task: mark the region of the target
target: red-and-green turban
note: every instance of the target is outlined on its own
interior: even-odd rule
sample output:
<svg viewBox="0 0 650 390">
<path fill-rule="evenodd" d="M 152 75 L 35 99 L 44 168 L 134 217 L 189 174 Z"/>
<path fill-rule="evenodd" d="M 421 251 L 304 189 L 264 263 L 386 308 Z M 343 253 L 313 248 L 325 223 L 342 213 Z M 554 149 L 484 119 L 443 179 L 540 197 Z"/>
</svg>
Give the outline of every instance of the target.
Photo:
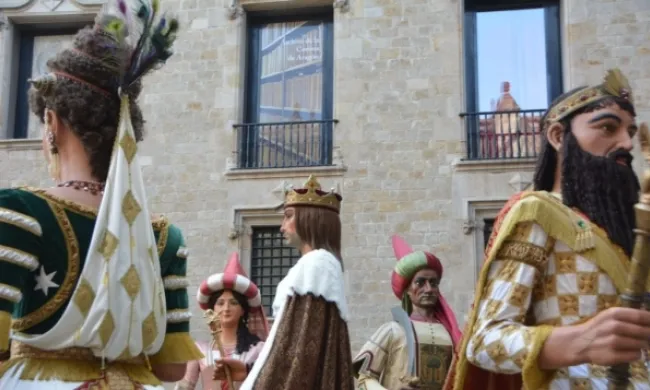
<svg viewBox="0 0 650 390">
<path fill-rule="evenodd" d="M 412 303 L 406 291 L 407 291 L 415 274 L 422 269 L 430 269 L 435 270 L 441 280 L 444 272 L 441 262 L 436 256 L 429 252 L 421 251 L 413 251 L 409 245 L 400 237 L 396 235 L 392 237 L 392 245 L 397 261 L 391 276 L 391 284 L 393 291 L 397 298 L 401 300 L 403 309 L 410 315 L 412 311 Z M 460 341 L 461 333 L 454 314 L 440 291 L 438 297 L 438 303 L 435 314 L 437 318 L 450 334 L 455 345 Z"/>
</svg>

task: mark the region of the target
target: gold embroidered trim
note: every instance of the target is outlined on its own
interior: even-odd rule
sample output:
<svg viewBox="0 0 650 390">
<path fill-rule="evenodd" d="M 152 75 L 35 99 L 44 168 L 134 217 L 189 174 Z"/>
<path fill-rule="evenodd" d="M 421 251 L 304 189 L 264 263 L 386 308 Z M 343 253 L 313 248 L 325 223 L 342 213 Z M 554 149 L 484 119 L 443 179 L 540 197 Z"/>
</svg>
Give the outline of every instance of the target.
<svg viewBox="0 0 650 390">
<path fill-rule="evenodd" d="M 97 208 L 77 203 L 57 196 L 49 193 L 45 190 L 26 186 L 24 187 L 20 187 L 21 190 L 31 193 L 50 203 L 53 202 L 58 204 L 78 214 L 80 214 L 92 219 L 96 218 L 99 210 Z M 166 217 L 158 215 L 160 216 L 152 216 L 152 225 L 155 230 L 159 230 L 167 224 Z"/>
<path fill-rule="evenodd" d="M 161 217 L 160 221 L 156 221 L 155 225 L 160 231 L 157 246 L 158 253 L 159 257 L 162 256 L 167 243 L 169 226 L 168 221 L 165 217 Z"/>
<path fill-rule="evenodd" d="M 94 355 L 90 349 L 74 347 L 51 351 L 41 350 L 13 340 L 11 350 L 11 358 L 0 366 L 0 377 L 13 367 L 18 366 L 22 367 L 20 379 L 25 380 L 33 380 L 37 378 L 41 381 L 56 380 L 67 382 L 81 382 L 102 379 L 102 364 L 100 359 Z M 147 367 L 145 356 L 140 356 L 127 361 L 107 362 L 104 373 L 109 379 L 115 379 L 118 374 L 125 380 L 140 384 L 157 386 L 162 384 Z M 124 388 L 118 384 L 117 388 Z M 125 382 L 112 382 L 121 384 Z"/>
<path fill-rule="evenodd" d="M 547 122 L 551 123 L 559 121 L 581 108 L 593 103 L 609 97 L 618 97 L 627 100 L 632 104 L 634 104 L 632 93 L 632 89 L 627 79 L 619 69 L 611 69 L 607 71 L 602 84 L 580 90 L 569 96 L 552 108 L 547 115 Z"/>
<path fill-rule="evenodd" d="M 65 304 L 68 303 L 78 278 L 80 266 L 80 251 L 78 242 L 71 224 L 64 209 L 52 202 L 47 202 L 56 218 L 65 239 L 66 248 L 68 255 L 68 261 L 66 273 L 60 288 L 56 292 L 54 296 L 38 309 L 27 315 L 14 321 L 11 328 L 16 331 L 22 331 L 38 324 L 50 317 Z"/>
<path fill-rule="evenodd" d="M 68 200 L 49 193 L 45 190 L 31 187 L 21 187 L 20 189 L 24 190 L 33 194 L 43 199 L 49 203 L 57 203 L 77 213 L 85 216 L 91 218 L 96 218 L 99 209 L 93 207 Z"/>
<path fill-rule="evenodd" d="M 462 389 L 464 385 L 469 363 L 465 353 L 469 342 L 478 325 L 477 318 L 479 314 L 480 303 L 487 291 L 489 267 L 495 259 L 500 247 L 504 245 L 517 224 L 522 222 L 533 221 L 541 226 L 544 231 L 552 238 L 560 240 L 566 244 L 573 250 L 582 254 L 586 259 L 594 262 L 604 272 L 610 277 L 619 292 L 624 288 L 629 268 L 629 260 L 620 249 L 611 242 L 604 231 L 592 223 L 587 223 L 594 235 L 594 248 L 580 250 L 576 244 L 580 229 L 576 229 L 575 223 L 581 221 L 575 212 L 569 209 L 549 193 L 541 191 L 537 192 L 526 192 L 505 217 L 481 270 L 474 298 L 473 308 L 469 314 L 466 326 L 471 331 L 463 334 L 454 376 L 453 389 Z M 532 384 L 544 379 L 539 372 L 535 372 L 533 363 L 537 357 L 534 352 L 539 352 L 535 347 L 529 354 L 522 373 L 524 381 Z M 548 335 L 547 331 L 553 327 L 538 326 L 540 346 Z M 535 384 L 532 388 L 541 388 Z"/>
<path fill-rule="evenodd" d="M 9 340 L 12 317 L 10 313 L 4 311 L 0 311 L 0 352 L 6 352 L 9 347 Z"/>
<path fill-rule="evenodd" d="M 41 226 L 38 221 L 34 218 L 25 214 L 17 212 L 13 210 L 5 208 L 0 207 L 0 222 L 2 222 L 19 228 L 29 232 L 39 237 L 43 236 L 42 235 L 42 230 Z"/>
<path fill-rule="evenodd" d="M 501 260 L 506 259 L 512 259 L 532 266 L 540 270 L 543 270 L 547 262 L 548 258 L 545 248 L 530 243 L 515 241 L 507 241 L 502 245 L 497 254 L 497 258 Z"/>
<path fill-rule="evenodd" d="M 11 358 L 26 358 L 49 359 L 89 360 L 99 360 L 98 356 L 95 356 L 91 349 L 80 347 L 73 347 L 54 350 L 44 350 L 36 348 L 22 342 L 14 340 L 13 339 L 11 349 Z M 131 358 L 125 361 L 119 361 L 128 364 L 145 364 L 144 356 L 138 356 L 140 357 Z"/>
</svg>

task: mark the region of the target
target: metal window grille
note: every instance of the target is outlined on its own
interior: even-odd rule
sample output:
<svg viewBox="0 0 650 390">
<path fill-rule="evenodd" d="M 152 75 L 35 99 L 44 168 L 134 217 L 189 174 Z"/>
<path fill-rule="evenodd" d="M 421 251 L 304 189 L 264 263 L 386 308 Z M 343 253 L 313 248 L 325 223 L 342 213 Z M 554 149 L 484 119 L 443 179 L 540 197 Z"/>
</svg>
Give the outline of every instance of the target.
<svg viewBox="0 0 650 390">
<path fill-rule="evenodd" d="M 484 249 L 486 248 L 490 237 L 491 236 L 495 220 L 496 219 L 484 219 L 483 233 L 484 239 Z"/>
<path fill-rule="evenodd" d="M 259 288 L 263 305 L 267 316 L 271 315 L 271 308 L 273 300 L 275 296 L 277 285 L 288 272 L 292 266 L 296 264 L 300 257 L 299 251 L 285 244 L 284 238 L 278 226 L 271 227 L 254 227 L 252 237 L 251 266 L 251 276 L 252 280 Z"/>
</svg>

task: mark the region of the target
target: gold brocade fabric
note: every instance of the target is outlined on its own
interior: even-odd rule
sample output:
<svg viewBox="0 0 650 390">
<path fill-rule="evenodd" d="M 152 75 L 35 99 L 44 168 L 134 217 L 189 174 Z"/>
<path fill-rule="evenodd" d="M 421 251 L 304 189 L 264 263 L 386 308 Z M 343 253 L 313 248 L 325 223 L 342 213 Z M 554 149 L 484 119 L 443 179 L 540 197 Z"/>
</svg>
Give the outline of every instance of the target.
<svg viewBox="0 0 650 390">
<path fill-rule="evenodd" d="M 142 385 L 160 385 L 159 381 L 150 370 L 147 360 L 143 357 L 138 357 L 116 362 L 105 362 L 103 371 L 101 360 L 95 356 L 89 348 L 69 348 L 51 351 L 46 351 L 38 349 L 14 340 L 11 347 L 11 358 L 3 364 L 0 370 L 0 375 L 15 365 L 21 365 L 25 366 L 20 377 L 24 380 L 33 380 L 37 377 L 39 381 L 56 380 L 68 382 L 88 382 L 88 389 L 134 390 L 143 389 Z"/>
<path fill-rule="evenodd" d="M 352 363 L 347 324 L 341 318 L 336 304 L 310 295 L 289 298 L 269 356 L 253 388 L 259 390 L 353 390 Z"/>
<path fill-rule="evenodd" d="M 38 349 L 17 341 L 13 341 L 11 347 L 11 358 L 27 358 L 50 359 L 82 360 L 87 361 L 95 361 L 101 364 L 100 359 L 96 357 L 90 349 L 86 348 L 67 348 L 59 350 L 47 351 Z M 131 364 L 146 365 L 146 360 L 142 357 L 136 357 L 119 362 L 126 364 Z"/>
<path fill-rule="evenodd" d="M 431 323 L 427 322 L 413 321 L 412 323 L 417 339 L 417 372 L 420 380 L 419 389 L 424 390 L 439 390 L 443 387 L 451 362 L 453 351 L 452 342 L 451 338 L 445 328 L 440 323 Z"/>
<path fill-rule="evenodd" d="M 438 390 L 442 389 L 446 378 L 447 372 L 451 363 L 452 355 L 452 346 L 445 346 L 426 344 L 421 344 L 418 349 L 418 358 L 420 362 L 418 371 L 419 373 L 420 385 L 417 389 L 426 390 Z"/>
<path fill-rule="evenodd" d="M 571 249 L 559 239 L 553 239 L 537 223 L 523 222 L 518 224 L 498 250 L 496 257 L 489 267 L 486 286 L 478 307 L 478 316 L 468 341 L 466 355 L 469 362 L 488 371 L 506 374 L 518 374 L 523 371 L 529 358 L 535 355 L 533 337 L 538 325 L 567 326 L 582 322 L 616 304 L 618 293 L 612 279 L 587 258 Z M 591 364 L 583 364 L 548 372 L 549 380 L 538 389 L 561 390 L 606 390 L 608 386 L 606 368 Z M 631 380 L 630 389 L 641 390 L 650 389 L 650 383 L 648 371 L 643 360 L 630 363 Z"/>
</svg>

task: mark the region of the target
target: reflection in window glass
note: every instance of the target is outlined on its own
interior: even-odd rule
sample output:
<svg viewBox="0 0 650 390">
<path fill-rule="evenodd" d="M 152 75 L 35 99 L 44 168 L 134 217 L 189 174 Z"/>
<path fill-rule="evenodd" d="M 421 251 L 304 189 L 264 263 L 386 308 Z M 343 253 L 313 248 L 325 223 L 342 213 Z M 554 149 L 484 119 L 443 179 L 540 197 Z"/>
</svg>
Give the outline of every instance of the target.
<svg viewBox="0 0 650 390">
<path fill-rule="evenodd" d="M 548 107 L 547 72 L 544 8 L 485 12 L 476 13 L 476 22 L 478 77 L 478 108 L 480 112 L 540 109 Z"/>
<path fill-rule="evenodd" d="M 324 33 L 325 21 L 298 21 L 267 24 L 260 26 L 260 46 L 257 55 L 260 59 L 260 69 L 255 81 L 259 86 L 259 103 L 253 108 L 259 118 L 254 118 L 253 122 L 267 123 L 271 122 L 323 120 L 323 73 Z"/>
</svg>

